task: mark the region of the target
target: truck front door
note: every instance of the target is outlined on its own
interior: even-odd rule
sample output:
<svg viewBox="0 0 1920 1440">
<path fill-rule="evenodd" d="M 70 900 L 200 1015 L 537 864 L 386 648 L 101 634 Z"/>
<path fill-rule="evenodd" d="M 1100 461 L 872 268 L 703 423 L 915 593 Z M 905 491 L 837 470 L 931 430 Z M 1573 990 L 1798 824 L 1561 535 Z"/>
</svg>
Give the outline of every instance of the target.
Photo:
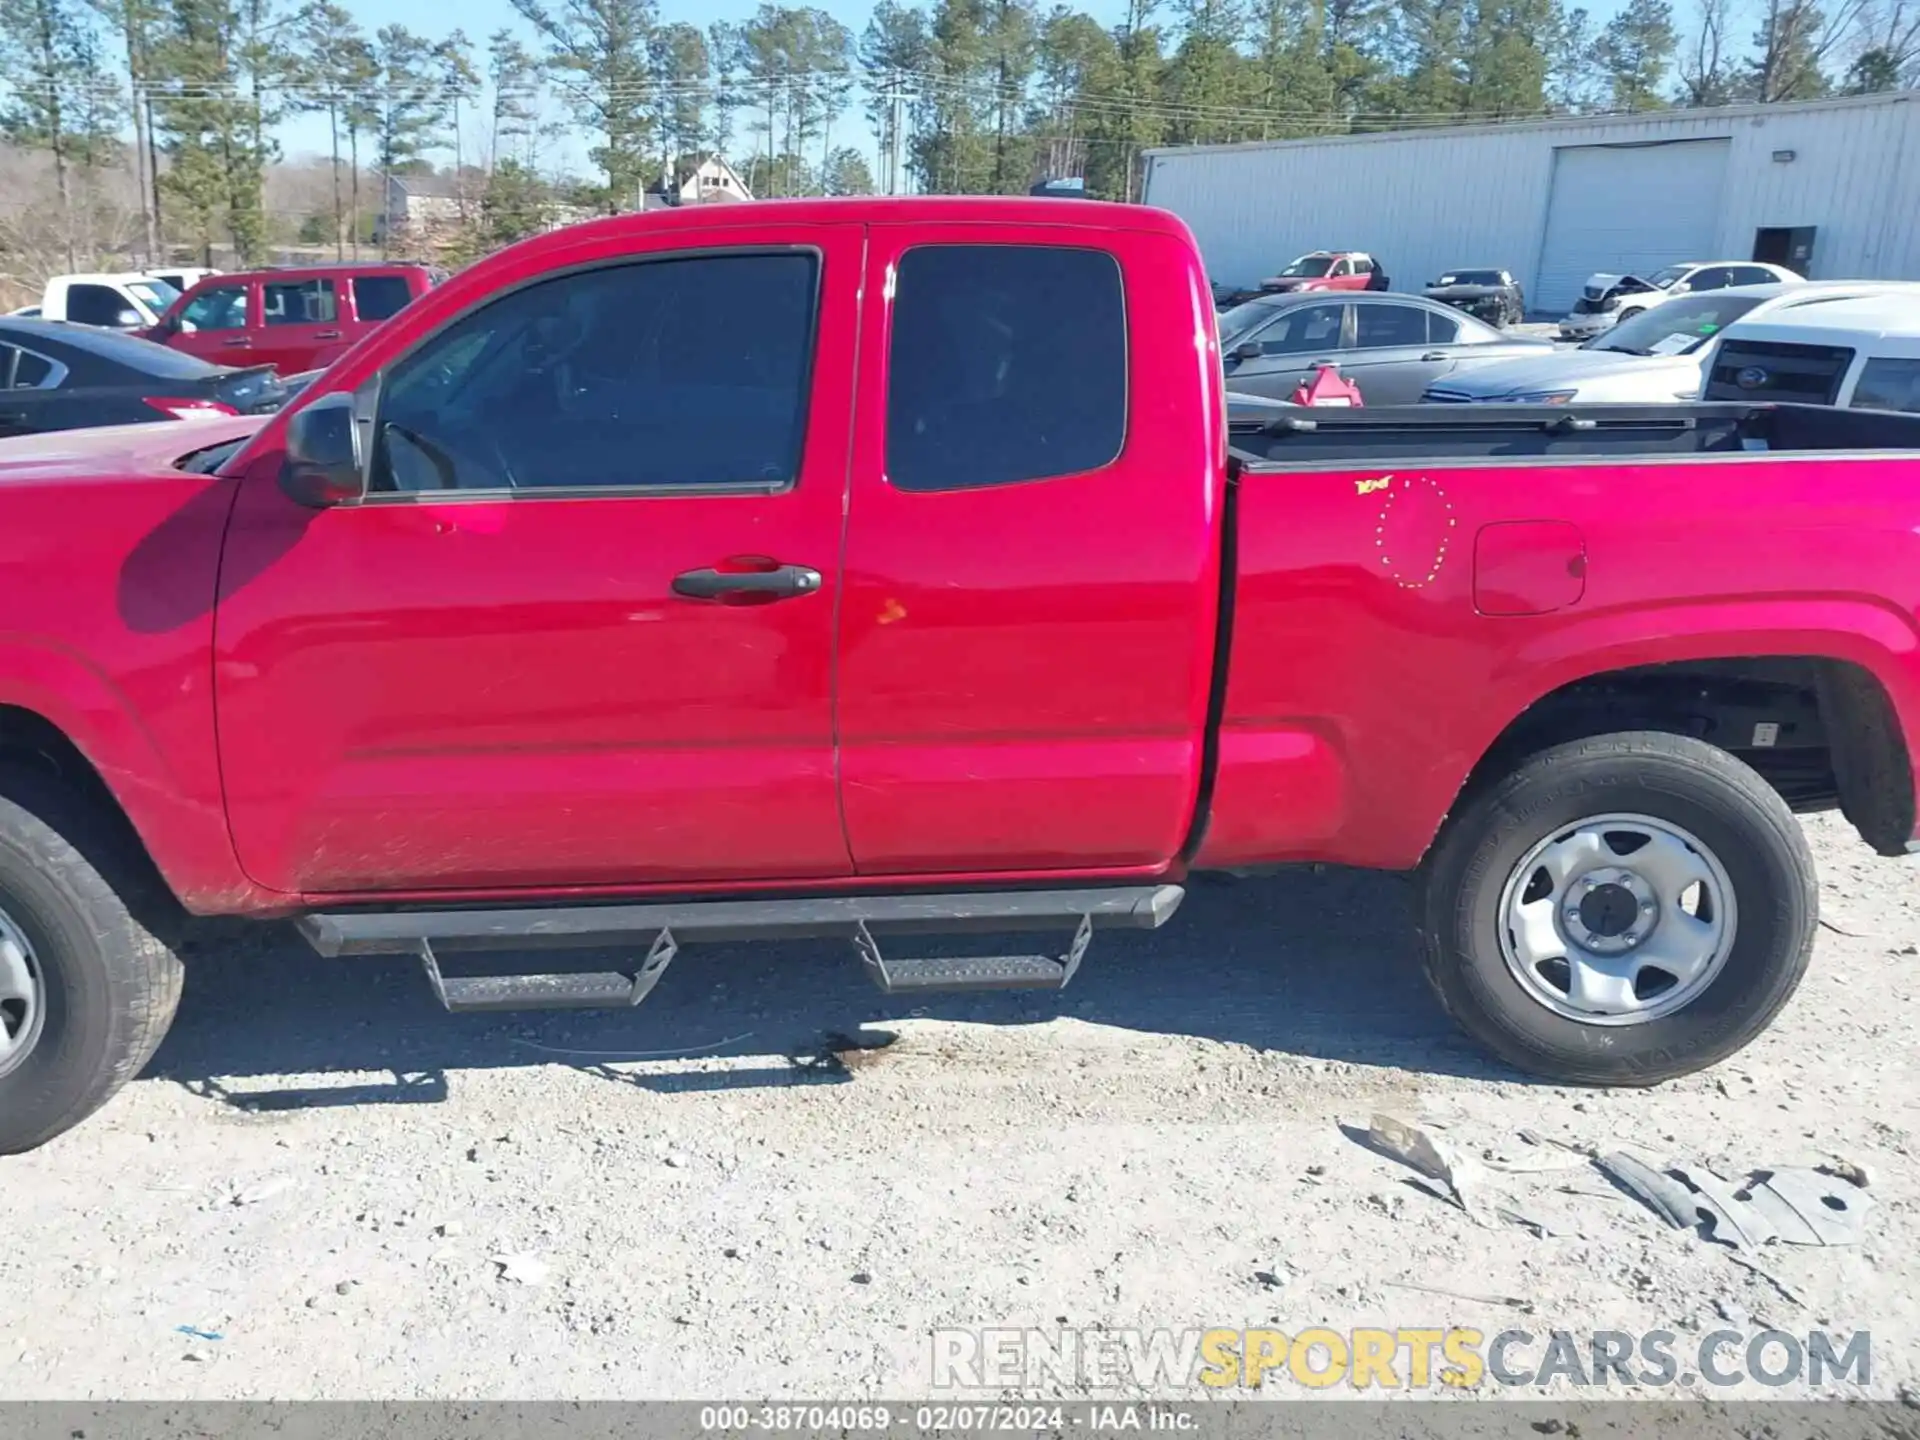
<svg viewBox="0 0 1920 1440">
<path fill-rule="evenodd" d="M 848 458 L 861 227 L 764 224 L 745 231 L 625 232 L 570 251 L 566 270 L 496 289 L 460 314 L 399 317 L 374 425 L 372 490 L 362 503 L 303 510 L 277 488 L 277 454 L 246 466 L 223 564 L 216 677 L 224 778 L 238 857 L 258 883 L 302 894 L 638 885 L 845 875 L 851 868 L 838 808 L 832 751 L 831 648 Z"/>
<path fill-rule="evenodd" d="M 918 226 L 873 226 L 866 294 L 889 299 L 863 315 L 861 396 L 840 625 L 839 723 L 843 807 L 856 866 L 864 875 L 1156 868 L 1178 852 L 1194 811 L 1217 609 L 1221 488 L 1220 380 L 1209 291 L 1175 235 L 1064 226 Z"/>
</svg>

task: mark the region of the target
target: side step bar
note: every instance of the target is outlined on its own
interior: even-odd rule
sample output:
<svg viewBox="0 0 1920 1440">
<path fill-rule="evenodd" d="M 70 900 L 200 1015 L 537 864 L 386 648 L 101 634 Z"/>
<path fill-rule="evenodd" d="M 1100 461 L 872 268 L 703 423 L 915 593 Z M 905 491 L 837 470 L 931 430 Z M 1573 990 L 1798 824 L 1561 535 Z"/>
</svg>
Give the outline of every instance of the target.
<svg viewBox="0 0 1920 1440">
<path fill-rule="evenodd" d="M 1185 894 L 1179 885 L 1153 885 L 1082 890 L 839 897 L 796 900 L 722 901 L 527 909 L 317 913 L 296 922 L 305 939 L 324 957 L 410 953 L 419 956 L 436 995 L 450 1011 L 636 1006 L 647 997 L 683 944 L 838 936 L 850 939 L 866 972 L 885 993 L 1062 988 L 1073 979 L 1096 928 L 1155 929 L 1171 918 Z M 453 977 L 441 972 L 440 952 L 631 946 L 645 945 L 645 958 L 633 975 L 609 972 Z M 1029 931 L 1072 926 L 1072 939 L 1064 954 L 887 960 L 876 935 Z"/>
</svg>

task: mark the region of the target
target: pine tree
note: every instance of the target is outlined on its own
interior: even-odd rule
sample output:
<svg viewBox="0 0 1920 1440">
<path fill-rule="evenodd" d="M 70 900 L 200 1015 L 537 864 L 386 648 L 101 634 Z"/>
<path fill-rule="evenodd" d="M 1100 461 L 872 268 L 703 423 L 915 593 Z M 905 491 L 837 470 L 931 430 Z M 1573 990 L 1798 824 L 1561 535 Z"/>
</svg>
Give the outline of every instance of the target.
<svg viewBox="0 0 1920 1440">
<path fill-rule="evenodd" d="M 877 141 L 882 188 L 894 194 L 902 187 L 907 125 L 906 97 L 917 75 L 929 64 L 929 37 L 925 12 L 891 0 L 877 0 L 857 48 L 858 63 L 864 75 L 867 100 L 866 115 Z"/>
<path fill-rule="evenodd" d="M 1603 29 L 1599 44 L 1600 61 L 1607 74 L 1612 109 L 1632 112 L 1662 106 L 1658 89 L 1672 65 L 1677 41 L 1668 0 L 1633 0 Z"/>
<path fill-rule="evenodd" d="M 656 32 L 651 47 L 651 79 L 656 103 L 655 122 L 662 158 L 671 165 L 712 149 L 712 132 L 707 118 L 712 100 L 712 68 L 706 35 L 696 26 L 682 22 L 666 25 Z"/>
<path fill-rule="evenodd" d="M 1832 88 L 1824 70 L 1824 60 L 1840 39 L 1837 27 L 1813 0 L 1766 0 L 1761 26 L 1754 36 L 1755 57 L 1749 64 L 1746 82 L 1751 98 L 1762 103 L 1818 98 Z M 1845 22 L 1850 22 L 1855 10 L 1843 0 Z"/>
<path fill-rule="evenodd" d="M 540 63 L 509 30 L 502 28 L 488 38 L 487 82 L 491 96 L 485 162 L 490 173 L 496 170 L 508 158 L 530 171 L 534 169 L 542 130 L 540 120 Z"/>
<path fill-rule="evenodd" d="M 1182 38 L 1165 72 L 1163 100 L 1172 110 L 1167 138 L 1173 143 L 1203 143 L 1242 138 L 1238 103 L 1248 87 L 1243 78 L 1244 61 L 1239 49 L 1246 35 L 1246 15 L 1238 0 L 1175 0 L 1181 23 Z"/>
<path fill-rule="evenodd" d="M 91 0 L 93 6 L 120 41 L 133 134 L 136 181 L 140 190 L 143 239 L 142 253 L 153 263 L 163 258 L 156 178 L 154 173 L 155 143 L 149 124 L 148 86 L 153 77 L 152 47 L 162 19 L 162 0 Z"/>
<path fill-rule="evenodd" d="M 51 158 L 60 213 L 57 228 L 69 270 L 76 267 L 78 254 L 89 247 L 84 217 L 91 217 L 93 205 L 77 206 L 76 192 L 90 188 L 91 174 L 117 150 L 118 108 L 111 102 L 104 56 L 92 13 L 74 0 L 0 0 L 0 77 L 12 92 L 0 116 L 0 137 L 23 148 L 45 151 Z"/>
<path fill-rule="evenodd" d="M 589 160 L 605 177 L 597 200 L 610 211 L 638 204 L 652 142 L 652 117 L 649 48 L 657 20 L 653 0 L 565 0 L 559 10 L 550 9 L 544 0 L 513 0 L 515 9 L 542 37 L 556 88 L 579 122 L 597 133 L 601 141 L 589 151 Z"/>
<path fill-rule="evenodd" d="M 369 82 L 366 38 L 352 14 L 330 0 L 318 0 L 302 9 L 291 41 L 297 59 L 301 98 L 299 108 L 310 113 L 324 113 L 328 120 L 332 214 L 332 243 L 338 258 L 344 258 L 348 231 L 341 165 L 342 128 L 353 106 L 355 94 Z"/>
</svg>

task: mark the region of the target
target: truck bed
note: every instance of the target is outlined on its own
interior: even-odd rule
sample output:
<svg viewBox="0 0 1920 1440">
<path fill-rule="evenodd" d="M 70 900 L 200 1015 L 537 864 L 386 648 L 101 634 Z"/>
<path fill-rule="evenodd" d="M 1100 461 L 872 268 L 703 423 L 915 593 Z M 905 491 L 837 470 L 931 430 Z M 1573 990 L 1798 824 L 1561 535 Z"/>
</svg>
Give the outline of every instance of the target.
<svg viewBox="0 0 1920 1440">
<path fill-rule="evenodd" d="M 1788 452 L 1811 455 L 1905 452 L 1920 456 L 1920 415 L 1797 405 L 1698 403 L 1674 405 L 1519 406 L 1500 405 L 1301 409 L 1267 421 L 1237 420 L 1230 424 L 1230 442 L 1243 468 L 1293 470 L 1303 466 L 1356 465 L 1388 467 L 1414 459 L 1435 464 L 1588 458 L 1613 463 L 1642 456 L 1658 460 Z"/>
</svg>

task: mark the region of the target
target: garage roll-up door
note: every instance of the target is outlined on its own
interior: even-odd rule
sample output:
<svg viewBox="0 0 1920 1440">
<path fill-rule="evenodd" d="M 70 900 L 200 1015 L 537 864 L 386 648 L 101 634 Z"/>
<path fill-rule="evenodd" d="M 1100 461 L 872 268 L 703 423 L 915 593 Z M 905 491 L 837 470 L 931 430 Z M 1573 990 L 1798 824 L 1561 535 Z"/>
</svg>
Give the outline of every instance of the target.
<svg viewBox="0 0 1920 1440">
<path fill-rule="evenodd" d="M 1557 316 L 1568 312 L 1588 276 L 1596 272 L 1645 274 L 1669 264 L 1729 258 L 1716 254 L 1720 207 L 1731 142 L 1718 139 L 1642 145 L 1571 147 L 1556 149 L 1543 250 L 1530 303 Z"/>
</svg>

